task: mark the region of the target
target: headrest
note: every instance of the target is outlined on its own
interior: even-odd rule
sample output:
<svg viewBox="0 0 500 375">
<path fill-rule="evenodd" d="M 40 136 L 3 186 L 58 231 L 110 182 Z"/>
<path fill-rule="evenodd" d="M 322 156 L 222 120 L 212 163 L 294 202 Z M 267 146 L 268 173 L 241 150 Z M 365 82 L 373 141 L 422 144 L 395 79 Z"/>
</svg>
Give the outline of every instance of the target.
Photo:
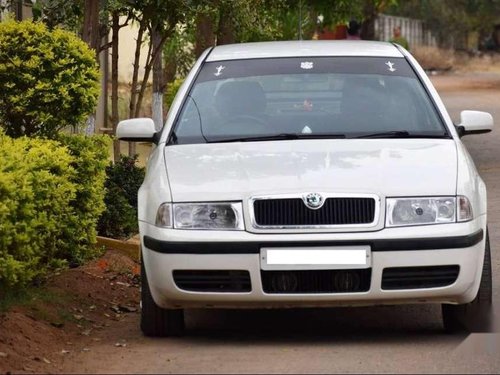
<svg viewBox="0 0 500 375">
<path fill-rule="evenodd" d="M 244 81 L 231 81 L 223 84 L 217 91 L 215 99 L 215 105 L 218 112 L 223 116 L 229 117 L 237 115 L 257 115 L 262 114 L 265 112 L 267 104 L 265 94 L 261 86 L 258 82 Z"/>
</svg>

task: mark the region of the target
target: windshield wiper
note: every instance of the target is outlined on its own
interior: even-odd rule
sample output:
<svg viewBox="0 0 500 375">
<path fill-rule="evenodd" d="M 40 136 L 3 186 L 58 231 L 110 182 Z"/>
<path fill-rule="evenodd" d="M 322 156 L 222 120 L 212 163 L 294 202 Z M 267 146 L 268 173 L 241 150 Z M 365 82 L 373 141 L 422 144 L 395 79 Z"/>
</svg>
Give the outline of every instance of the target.
<svg viewBox="0 0 500 375">
<path fill-rule="evenodd" d="M 237 142 L 243 142 L 266 141 L 284 140 L 307 139 L 333 139 L 346 138 L 345 134 L 326 134 L 322 133 L 320 134 L 280 133 L 281 134 L 267 135 L 247 137 L 229 138 L 224 138 L 209 140 L 208 143 L 214 143 Z"/>
<path fill-rule="evenodd" d="M 435 134 L 415 133 L 411 133 L 405 130 L 399 131 L 390 131 L 373 133 L 352 137 L 355 138 L 447 138 L 447 134 Z"/>
</svg>

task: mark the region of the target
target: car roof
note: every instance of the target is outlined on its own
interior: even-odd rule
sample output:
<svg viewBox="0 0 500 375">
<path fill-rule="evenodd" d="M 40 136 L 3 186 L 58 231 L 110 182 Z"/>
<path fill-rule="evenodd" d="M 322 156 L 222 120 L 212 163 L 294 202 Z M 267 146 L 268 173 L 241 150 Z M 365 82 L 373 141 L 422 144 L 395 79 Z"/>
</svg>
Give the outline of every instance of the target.
<svg viewBox="0 0 500 375">
<path fill-rule="evenodd" d="M 223 45 L 214 47 L 207 57 L 206 61 L 214 61 L 265 58 L 296 57 L 344 56 L 383 57 L 404 57 L 399 49 L 391 43 L 385 42 L 350 40 L 311 40 L 309 41 L 289 41 L 246 43 Z"/>
</svg>

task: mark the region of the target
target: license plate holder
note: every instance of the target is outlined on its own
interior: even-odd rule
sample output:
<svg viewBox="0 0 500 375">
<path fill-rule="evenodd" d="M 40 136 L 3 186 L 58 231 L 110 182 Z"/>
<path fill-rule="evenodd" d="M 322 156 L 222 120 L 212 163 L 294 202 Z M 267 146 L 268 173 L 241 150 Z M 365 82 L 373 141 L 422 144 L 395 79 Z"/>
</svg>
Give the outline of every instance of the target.
<svg viewBox="0 0 500 375">
<path fill-rule="evenodd" d="M 285 248 L 279 247 L 271 247 L 261 248 L 260 253 L 260 262 L 262 270 L 316 270 L 327 269 L 331 270 L 340 269 L 360 269 L 371 268 L 372 263 L 370 246 L 343 246 L 341 247 L 289 247 Z"/>
</svg>

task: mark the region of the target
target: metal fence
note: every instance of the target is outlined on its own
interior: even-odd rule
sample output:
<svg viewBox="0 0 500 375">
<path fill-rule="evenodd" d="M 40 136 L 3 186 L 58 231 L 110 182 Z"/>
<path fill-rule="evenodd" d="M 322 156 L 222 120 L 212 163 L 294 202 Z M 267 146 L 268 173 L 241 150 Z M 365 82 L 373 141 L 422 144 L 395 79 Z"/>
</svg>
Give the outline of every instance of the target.
<svg viewBox="0 0 500 375">
<path fill-rule="evenodd" d="M 401 26 L 401 35 L 407 39 L 410 46 L 436 46 L 437 42 L 435 38 L 422 20 L 402 17 L 393 16 L 382 14 L 380 14 L 375 22 L 375 31 L 377 39 L 383 41 L 389 41 L 393 35 L 393 28 L 397 26 Z"/>
</svg>

